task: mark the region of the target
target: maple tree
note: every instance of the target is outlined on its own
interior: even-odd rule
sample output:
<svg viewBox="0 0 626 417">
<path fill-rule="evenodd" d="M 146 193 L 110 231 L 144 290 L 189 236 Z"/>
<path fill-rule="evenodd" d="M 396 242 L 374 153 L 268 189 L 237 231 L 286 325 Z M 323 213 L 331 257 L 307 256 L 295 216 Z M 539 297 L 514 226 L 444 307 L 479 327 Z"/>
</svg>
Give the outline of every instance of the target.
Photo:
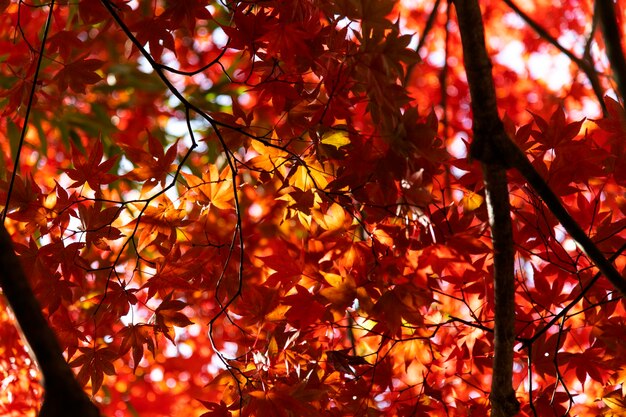
<svg viewBox="0 0 626 417">
<path fill-rule="evenodd" d="M 623 2 L 598 1 L 455 1 L 329 0 L 242 2 L 116 0 L 0 1 L 0 202 L 5 230 L 0 231 L 0 382 L 0 414 L 11 416 L 318 416 L 623 415 L 626 411 L 625 306 L 626 138 L 626 63 L 620 39 L 624 29 Z"/>
</svg>

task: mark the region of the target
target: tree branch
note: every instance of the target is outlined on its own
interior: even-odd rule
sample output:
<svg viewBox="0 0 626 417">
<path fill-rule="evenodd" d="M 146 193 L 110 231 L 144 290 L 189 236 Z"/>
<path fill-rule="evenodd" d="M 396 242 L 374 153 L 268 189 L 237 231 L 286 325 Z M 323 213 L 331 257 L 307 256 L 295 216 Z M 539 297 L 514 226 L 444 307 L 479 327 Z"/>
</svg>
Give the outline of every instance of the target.
<svg viewBox="0 0 626 417">
<path fill-rule="evenodd" d="M 621 33 L 618 26 L 613 1 L 609 0 L 596 0 L 595 5 L 595 13 L 599 15 L 602 31 L 608 58 L 612 68 L 619 92 L 622 100 L 626 100 L 626 60 L 623 53 L 621 41 Z"/>
<path fill-rule="evenodd" d="M 490 68 L 490 63 L 485 49 L 481 55 L 476 49 L 484 46 L 483 37 L 479 37 L 483 43 L 479 43 L 474 28 L 470 26 L 461 29 L 465 59 L 471 61 L 465 63 L 472 97 L 472 109 L 474 113 L 475 137 L 470 150 L 472 157 L 485 163 L 498 163 L 505 167 L 517 169 L 556 217 L 567 232 L 600 271 L 622 294 L 626 297 L 626 281 L 578 224 L 569 214 L 559 199 L 531 163 L 526 156 L 505 133 L 497 113 L 492 77 L 489 73 L 489 81 L 483 78 Z M 457 10 L 470 7 L 465 5 L 460 6 L 461 1 L 456 0 Z M 484 62 L 479 56 L 484 55 L 488 61 Z"/>
<path fill-rule="evenodd" d="M 583 71 L 587 77 L 605 116 L 609 113 L 604 102 L 604 91 L 602 87 L 597 73 L 594 67 L 593 61 L 590 55 L 585 53 L 582 58 L 575 55 L 570 51 L 559 43 L 557 39 L 553 37 L 550 33 L 524 12 L 511 0 L 503 0 L 507 5 L 535 31 L 538 35 L 556 48 L 565 55 Z"/>
<path fill-rule="evenodd" d="M 569 214 L 559 199 L 524 154 L 506 135 L 502 141 L 503 157 L 507 159 L 507 163 L 512 167 L 518 170 L 531 186 L 558 220 L 567 232 L 575 241 L 581 249 L 603 274 L 623 296 L 626 296 L 626 281 L 607 258 L 603 254 L 587 234 L 573 218 Z"/>
<path fill-rule="evenodd" d="M 509 194 L 506 173 L 506 160 L 500 157 L 499 143 L 507 139 L 503 125 L 497 113 L 495 89 L 491 72 L 491 63 L 486 50 L 481 12 L 477 0 L 455 0 L 464 54 L 464 60 L 470 91 L 474 122 L 473 126 L 474 136 L 471 152 L 473 157 L 483 162 L 483 171 L 494 253 L 494 287 L 495 299 L 494 354 L 491 393 L 492 417 L 511 417 L 519 412 L 519 405 L 512 385 L 513 367 L 513 349 L 515 341 L 515 298 L 514 247 L 510 211 Z"/>
<path fill-rule="evenodd" d="M 74 374 L 64 358 L 61 349 L 55 335 L 43 315 L 39 304 L 28 282 L 17 256 L 14 251 L 11 238 L 3 224 L 0 228 L 0 285 L 20 326 L 22 332 L 35 356 L 36 360 L 44 378 L 44 401 L 39 417 L 96 417 L 100 415 L 98 408 L 92 403 L 75 378 Z"/>
</svg>

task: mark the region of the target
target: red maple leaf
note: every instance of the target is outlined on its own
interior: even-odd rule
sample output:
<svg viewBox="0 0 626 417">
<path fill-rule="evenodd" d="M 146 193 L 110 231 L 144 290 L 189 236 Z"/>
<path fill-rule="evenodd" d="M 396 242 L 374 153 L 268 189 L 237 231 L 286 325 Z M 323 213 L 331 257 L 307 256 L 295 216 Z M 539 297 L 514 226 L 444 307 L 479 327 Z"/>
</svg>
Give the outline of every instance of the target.
<svg viewBox="0 0 626 417">
<path fill-rule="evenodd" d="M 90 206 L 82 205 L 78 206 L 79 217 L 82 223 L 81 230 L 86 233 L 86 243 L 88 247 L 92 244 L 103 250 L 111 250 L 105 240 L 114 240 L 119 239 L 122 235 L 118 228 L 112 226 L 111 224 L 118 216 L 121 210 L 117 207 L 111 207 L 101 210 L 102 203 L 98 202 Z"/>
<path fill-rule="evenodd" d="M 125 150 L 126 155 L 137 167 L 127 174 L 126 178 L 135 181 L 147 181 L 142 188 L 143 192 L 151 190 L 158 182 L 164 187 L 169 174 L 176 168 L 173 164 L 177 154 L 177 142 L 170 146 L 166 153 L 162 144 L 153 136 L 149 134 L 148 141 L 148 152 L 138 148 L 127 147 Z"/>
<path fill-rule="evenodd" d="M 157 18 L 155 19 L 149 19 L 141 21 L 130 27 L 130 29 L 137 32 L 136 37 L 139 42 L 143 45 L 148 45 L 149 51 L 153 58 L 158 59 L 161 57 L 164 47 L 175 53 L 175 45 L 174 38 L 167 21 L 162 18 Z"/>
<path fill-rule="evenodd" d="M 96 71 L 100 69 L 104 64 L 104 61 L 97 59 L 90 59 L 80 58 L 66 65 L 52 78 L 58 82 L 58 88 L 61 92 L 65 92 L 68 87 L 76 93 L 85 93 L 87 85 L 91 85 L 99 82 L 102 78 Z"/>
<path fill-rule="evenodd" d="M 184 327 L 193 324 L 186 315 L 179 311 L 188 306 L 184 301 L 171 299 L 171 292 L 163 301 L 155 311 L 155 321 L 156 325 L 155 329 L 163 333 L 170 341 L 174 342 L 171 326 Z"/>
<path fill-rule="evenodd" d="M 133 372 L 135 372 L 143 356 L 145 344 L 154 357 L 155 353 L 155 342 L 153 338 L 154 330 L 154 326 L 145 324 L 139 324 L 135 325 L 131 324 L 120 331 L 117 335 L 122 337 L 122 341 L 120 347 L 120 356 L 132 349 L 133 367 Z"/>
<path fill-rule="evenodd" d="M 72 367 L 82 366 L 76 378 L 82 386 L 86 385 L 89 380 L 91 380 L 91 386 L 94 396 L 100 388 L 104 379 L 104 374 L 111 375 L 115 375 L 115 370 L 113 362 L 118 356 L 118 353 L 109 346 L 96 348 L 90 347 L 80 347 L 79 350 L 82 353 L 68 364 Z"/>
<path fill-rule="evenodd" d="M 68 187 L 73 188 L 79 187 L 86 183 L 94 190 L 98 190 L 101 185 L 110 183 L 119 178 L 115 175 L 108 173 L 117 160 L 117 155 L 101 163 L 103 157 L 103 146 L 99 140 L 92 149 L 87 159 L 72 143 L 72 161 L 75 168 L 67 170 L 67 175 L 75 181 Z"/>
</svg>

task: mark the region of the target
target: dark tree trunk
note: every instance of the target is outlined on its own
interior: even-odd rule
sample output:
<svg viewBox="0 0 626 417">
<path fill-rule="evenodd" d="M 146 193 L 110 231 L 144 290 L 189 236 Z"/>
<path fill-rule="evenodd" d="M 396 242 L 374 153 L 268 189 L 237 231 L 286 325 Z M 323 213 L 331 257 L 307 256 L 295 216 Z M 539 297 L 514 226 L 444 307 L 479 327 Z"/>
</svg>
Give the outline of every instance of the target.
<svg viewBox="0 0 626 417">
<path fill-rule="evenodd" d="M 14 251 L 11 238 L 4 225 L 0 229 L 0 285 L 6 298 L 33 353 L 44 378 L 44 401 L 40 413 L 40 417 L 96 417 L 100 415 L 98 408 L 93 404 L 76 380 L 74 374 L 64 358 L 59 344 L 55 335 L 44 316 L 24 273 L 17 256 Z"/>
<path fill-rule="evenodd" d="M 464 54 L 464 60 L 472 103 L 474 137 L 471 148 L 471 156 L 483 163 L 483 168 L 494 250 L 495 327 L 494 332 L 495 351 L 491 399 L 493 417 L 511 417 L 520 410 L 512 385 L 513 348 L 515 341 L 514 327 L 515 311 L 515 283 L 513 264 L 514 252 L 506 176 L 506 169 L 515 168 L 521 173 L 570 235 L 599 270 L 622 294 L 626 296 L 626 281 L 566 210 L 559 199 L 535 169 L 526 156 L 507 135 L 497 111 L 495 90 L 489 57 L 485 45 L 481 12 L 477 0 L 454 0 L 457 12 Z M 608 1 L 599 0 L 598 7 L 607 6 Z M 613 17 L 600 16 L 609 23 L 614 21 Z M 613 33 L 610 38 L 614 39 L 619 37 Z M 617 73 L 622 74 L 620 64 Z M 613 61 L 619 61 L 619 56 Z"/>
<path fill-rule="evenodd" d="M 464 61 L 470 90 L 473 115 L 473 131 L 472 156 L 483 162 L 483 173 L 494 255 L 494 277 L 495 311 L 493 373 L 490 399 L 492 407 L 491 417 L 511 417 L 519 412 L 519 405 L 512 385 L 513 365 L 513 349 L 515 341 L 515 294 L 514 251 L 508 187 L 506 175 L 507 161 L 499 147 L 500 143 L 507 139 L 503 125 L 497 113 L 495 89 L 491 72 L 491 63 L 486 50 L 481 12 L 477 0 L 459 0 L 455 2 L 461 34 L 464 54 Z"/>
</svg>

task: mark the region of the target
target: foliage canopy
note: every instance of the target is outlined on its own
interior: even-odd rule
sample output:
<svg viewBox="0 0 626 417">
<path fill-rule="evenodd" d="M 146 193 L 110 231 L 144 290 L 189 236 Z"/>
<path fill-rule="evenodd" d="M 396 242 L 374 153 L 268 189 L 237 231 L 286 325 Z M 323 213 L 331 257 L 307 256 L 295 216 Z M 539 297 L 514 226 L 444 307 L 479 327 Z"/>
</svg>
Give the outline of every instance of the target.
<svg viewBox="0 0 626 417">
<path fill-rule="evenodd" d="M 450 1 L 298 0 L 247 2 L 82 0 L 49 2 L 0 0 L 0 197 L 5 223 L 30 283 L 71 367 L 105 416 L 453 416 L 488 415 L 494 350 L 494 255 L 481 162 L 468 156 L 473 136 L 470 97 L 455 7 Z M 626 119 L 619 82 L 620 40 L 600 34 L 600 14 L 589 1 L 487 1 L 481 4 L 499 111 L 506 131 L 597 249 L 623 274 L 626 244 Z M 620 415 L 626 411 L 625 307 L 620 292 L 602 275 L 519 169 L 507 171 L 515 255 L 513 385 L 523 415 Z M 40 376 L 5 305 L 0 308 L 0 414 L 14 416 L 35 415 L 41 400 Z M 618 28 L 623 29 L 622 1 L 614 4 Z"/>
</svg>

